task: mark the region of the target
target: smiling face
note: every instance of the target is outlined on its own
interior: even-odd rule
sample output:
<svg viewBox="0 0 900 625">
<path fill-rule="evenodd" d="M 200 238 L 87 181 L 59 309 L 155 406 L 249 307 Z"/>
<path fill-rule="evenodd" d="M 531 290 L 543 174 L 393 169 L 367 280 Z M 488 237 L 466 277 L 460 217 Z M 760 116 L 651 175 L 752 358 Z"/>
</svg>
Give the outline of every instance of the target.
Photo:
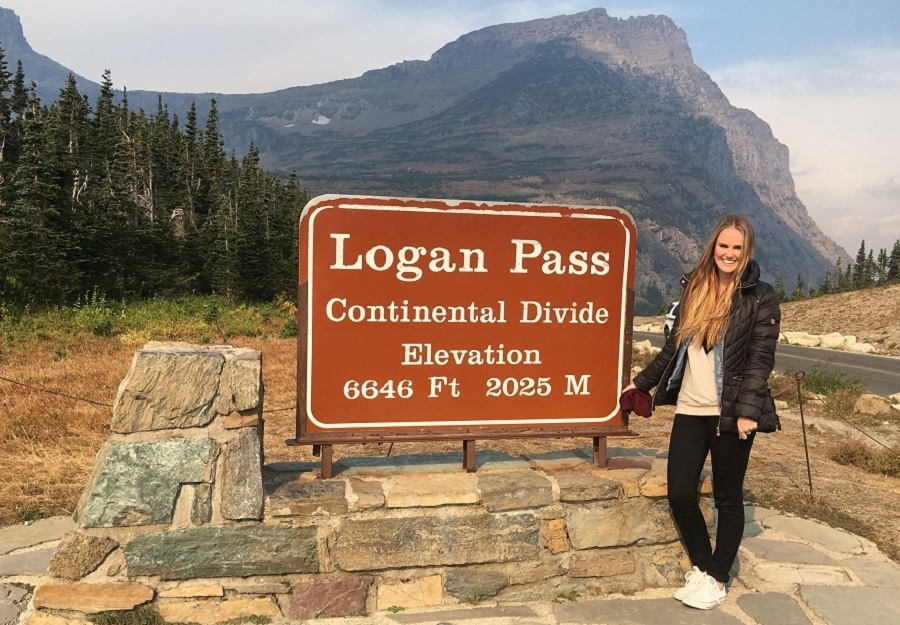
<svg viewBox="0 0 900 625">
<path fill-rule="evenodd" d="M 726 282 L 734 277 L 734 273 L 740 264 L 744 245 L 744 234 L 732 225 L 722 230 L 716 240 L 714 251 L 714 257 L 717 269 L 718 276 L 720 281 Z"/>
</svg>

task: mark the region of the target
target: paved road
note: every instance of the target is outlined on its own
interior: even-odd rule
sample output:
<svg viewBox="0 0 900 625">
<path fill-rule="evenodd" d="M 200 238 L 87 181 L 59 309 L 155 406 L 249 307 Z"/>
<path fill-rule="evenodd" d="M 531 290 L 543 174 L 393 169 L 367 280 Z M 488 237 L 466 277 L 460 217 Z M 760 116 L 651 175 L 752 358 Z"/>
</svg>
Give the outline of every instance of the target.
<svg viewBox="0 0 900 625">
<path fill-rule="evenodd" d="M 780 343 L 776 351 L 776 371 L 788 370 L 809 372 L 814 365 L 827 369 L 845 373 L 848 379 L 860 379 L 870 392 L 886 397 L 900 392 L 900 358 L 865 354 L 820 348 L 795 346 Z M 660 333 L 634 332 L 634 341 L 650 340 L 653 346 L 662 347 L 663 337 Z"/>
</svg>

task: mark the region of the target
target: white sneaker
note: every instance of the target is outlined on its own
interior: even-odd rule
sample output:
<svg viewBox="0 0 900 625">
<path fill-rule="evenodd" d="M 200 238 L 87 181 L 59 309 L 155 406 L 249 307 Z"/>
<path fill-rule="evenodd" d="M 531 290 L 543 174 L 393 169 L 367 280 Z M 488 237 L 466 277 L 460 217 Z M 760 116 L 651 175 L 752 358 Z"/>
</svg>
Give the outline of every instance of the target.
<svg viewBox="0 0 900 625">
<path fill-rule="evenodd" d="M 685 583 L 683 587 L 676 590 L 673 596 L 676 600 L 681 601 L 687 596 L 703 581 L 706 576 L 698 567 L 694 566 L 691 571 L 688 571 L 685 575 Z"/>
<path fill-rule="evenodd" d="M 725 602 L 727 594 L 725 588 L 719 588 L 717 580 L 706 574 L 699 584 L 682 601 L 683 604 L 698 609 L 711 609 Z"/>
</svg>

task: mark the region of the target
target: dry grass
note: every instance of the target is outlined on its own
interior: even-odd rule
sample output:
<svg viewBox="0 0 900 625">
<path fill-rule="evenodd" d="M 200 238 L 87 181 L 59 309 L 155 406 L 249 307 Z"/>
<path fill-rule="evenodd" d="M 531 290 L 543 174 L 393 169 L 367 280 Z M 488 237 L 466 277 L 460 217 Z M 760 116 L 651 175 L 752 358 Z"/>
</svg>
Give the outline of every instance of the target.
<svg viewBox="0 0 900 625">
<path fill-rule="evenodd" d="M 136 347 L 115 339 L 88 335 L 65 348 L 25 343 L 4 351 L 0 376 L 22 384 L 0 380 L 0 499 L 0 524 L 8 524 L 45 516 L 71 513 L 92 468 L 95 455 L 108 436 L 115 394 L 130 365 Z M 270 458 L 295 459 L 309 453 L 306 448 L 288 450 L 283 442 L 294 433 L 294 406 L 296 371 L 296 341 L 289 339 L 247 339 L 233 339 L 233 345 L 251 347 L 263 352 L 266 395 L 266 453 Z M 48 393 L 39 389 L 60 392 L 67 396 Z"/>
<path fill-rule="evenodd" d="M 831 459 L 843 465 L 856 466 L 870 473 L 879 474 L 895 478 L 900 478 L 900 452 L 887 448 L 874 448 L 870 445 L 856 439 L 849 439 L 833 443 L 828 449 L 828 454 Z"/>
<path fill-rule="evenodd" d="M 108 435 L 111 408 L 44 392 L 36 389 L 49 389 L 111 406 L 117 387 L 127 370 L 134 349 L 119 345 L 114 339 L 92 338 L 67 348 L 63 356 L 55 349 L 47 346 L 37 349 L 16 349 L 5 353 L 0 375 L 28 386 L 16 385 L 0 379 L 0 455 L 4 460 L 0 466 L 0 523 L 9 523 L 42 516 L 70 512 L 93 464 L 94 455 Z"/>
<path fill-rule="evenodd" d="M 0 375 L 29 386 L 14 385 L 0 379 L 0 526 L 42 516 L 70 513 L 74 509 L 98 450 L 108 436 L 113 402 L 119 384 L 127 372 L 137 345 L 124 343 L 121 339 L 84 334 L 76 339 L 56 336 L 7 343 L 0 359 Z M 777 508 L 819 518 L 834 525 L 844 527 L 876 542 L 885 553 L 900 561 L 900 530 L 893 512 L 900 507 L 900 484 L 891 473 L 871 474 L 853 464 L 843 465 L 831 458 L 834 436 L 822 431 L 809 433 L 816 492 L 815 501 L 809 499 L 799 421 L 784 420 L 785 431 L 757 439 L 746 484 L 748 497 Z M 295 435 L 296 340 L 232 336 L 229 342 L 235 346 L 257 348 L 263 355 L 266 433 L 264 444 L 267 461 L 312 461 L 311 446 L 287 447 L 284 442 Z M 609 446 L 666 449 L 672 414 L 668 408 L 659 409 L 652 419 L 633 418 L 630 426 L 642 436 L 636 439 L 611 439 Z M 589 447 L 589 438 L 517 439 L 478 442 L 477 450 L 500 450 L 511 455 Z M 394 455 L 461 450 L 460 442 L 432 443 L 397 443 L 391 448 Z M 335 457 L 384 456 L 388 451 L 388 445 L 337 445 Z M 796 398 L 796 384 L 792 379 L 772 383 L 784 399 Z M 49 394 L 32 387 L 58 391 L 84 400 Z"/>
</svg>

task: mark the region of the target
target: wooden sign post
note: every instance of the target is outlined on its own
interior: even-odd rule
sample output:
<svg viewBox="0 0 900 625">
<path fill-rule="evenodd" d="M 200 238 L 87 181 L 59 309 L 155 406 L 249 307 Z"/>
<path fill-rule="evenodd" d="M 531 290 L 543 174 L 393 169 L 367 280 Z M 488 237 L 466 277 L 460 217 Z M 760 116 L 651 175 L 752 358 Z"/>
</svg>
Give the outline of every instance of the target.
<svg viewBox="0 0 900 625">
<path fill-rule="evenodd" d="M 474 439 L 543 436 L 588 436 L 631 435 L 618 406 L 618 396 L 629 375 L 636 231 L 632 217 L 621 209 L 392 198 L 321 196 L 310 201 L 301 217 L 300 234 L 297 437 L 291 444 L 327 445 L 330 475 L 330 444 L 372 441 L 458 439 L 472 450 Z M 474 451 L 466 450 L 466 468 L 472 470 Z"/>
</svg>

